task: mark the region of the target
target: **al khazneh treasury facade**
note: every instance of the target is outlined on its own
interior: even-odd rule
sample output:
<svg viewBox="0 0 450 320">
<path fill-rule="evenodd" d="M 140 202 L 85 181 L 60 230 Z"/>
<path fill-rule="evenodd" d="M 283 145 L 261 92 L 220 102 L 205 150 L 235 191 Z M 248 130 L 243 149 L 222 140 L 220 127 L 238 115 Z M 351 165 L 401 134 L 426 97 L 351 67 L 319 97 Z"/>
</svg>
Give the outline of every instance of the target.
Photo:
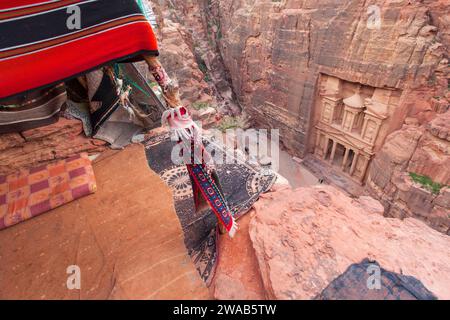
<svg viewBox="0 0 450 320">
<path fill-rule="evenodd" d="M 398 123 L 398 119 L 394 120 L 399 103 L 401 91 L 382 88 L 376 88 L 346 81 L 327 75 L 321 75 L 319 97 L 316 104 L 316 115 L 314 155 L 343 172 L 347 176 L 361 184 L 365 182 L 367 170 L 372 158 L 382 145 L 386 136 L 391 130 L 391 122 Z"/>
</svg>

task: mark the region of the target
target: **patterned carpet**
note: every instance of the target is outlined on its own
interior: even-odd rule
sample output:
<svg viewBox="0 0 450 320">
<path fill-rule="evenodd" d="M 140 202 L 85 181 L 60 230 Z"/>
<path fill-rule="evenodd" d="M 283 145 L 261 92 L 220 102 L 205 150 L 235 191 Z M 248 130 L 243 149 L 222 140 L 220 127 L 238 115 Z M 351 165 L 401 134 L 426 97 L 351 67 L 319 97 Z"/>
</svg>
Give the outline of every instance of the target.
<svg viewBox="0 0 450 320">
<path fill-rule="evenodd" d="M 422 282 L 413 277 L 388 271 L 383 268 L 375 261 L 372 262 L 365 258 L 361 263 L 353 264 L 342 274 L 331 282 L 315 299 L 318 300 L 437 300 L 436 296 L 425 287 Z"/>
<path fill-rule="evenodd" d="M 217 219 L 211 210 L 207 209 L 200 212 L 195 212 L 191 183 L 185 166 L 174 165 L 171 160 L 171 152 L 174 145 L 167 134 L 155 137 L 145 142 L 146 152 L 149 165 L 172 189 L 175 202 L 175 207 L 185 235 L 185 245 L 200 275 L 208 286 L 214 275 L 218 255 L 217 248 Z M 259 166 L 242 162 L 233 164 L 225 164 L 216 167 L 223 190 L 235 217 L 238 218 L 248 212 L 261 193 L 267 192 L 275 182 L 276 176 L 273 172 L 266 170 Z"/>
</svg>

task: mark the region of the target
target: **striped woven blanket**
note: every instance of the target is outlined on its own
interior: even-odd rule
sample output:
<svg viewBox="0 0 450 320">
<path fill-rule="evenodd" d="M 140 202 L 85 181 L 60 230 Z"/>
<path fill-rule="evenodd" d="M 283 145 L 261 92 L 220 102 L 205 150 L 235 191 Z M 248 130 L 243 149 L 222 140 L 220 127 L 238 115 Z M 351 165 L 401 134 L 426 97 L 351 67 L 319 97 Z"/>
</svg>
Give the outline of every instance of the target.
<svg viewBox="0 0 450 320">
<path fill-rule="evenodd" d="M 135 0 L 90 0 L 86 1 L 74 0 L 47 1 L 31 0 L 6 0 L 0 2 L 0 100 L 32 90 L 51 86 L 113 62 L 134 59 L 144 54 L 158 55 L 157 42 L 149 22 L 144 15 Z"/>
<path fill-rule="evenodd" d="M 20 132 L 51 124 L 57 122 L 59 118 L 59 112 L 66 102 L 66 90 L 64 84 L 60 84 L 47 89 L 35 90 L 12 99 L 3 100 L 4 105 L 0 105 L 0 133 Z"/>
</svg>

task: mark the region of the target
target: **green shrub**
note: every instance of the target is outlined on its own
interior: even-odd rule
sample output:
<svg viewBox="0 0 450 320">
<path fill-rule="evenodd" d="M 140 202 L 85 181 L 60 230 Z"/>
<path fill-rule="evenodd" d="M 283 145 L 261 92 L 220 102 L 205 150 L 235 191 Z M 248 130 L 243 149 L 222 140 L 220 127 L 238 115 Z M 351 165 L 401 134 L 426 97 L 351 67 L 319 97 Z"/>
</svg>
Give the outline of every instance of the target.
<svg viewBox="0 0 450 320">
<path fill-rule="evenodd" d="M 433 181 L 430 177 L 422 175 L 417 174 L 410 171 L 409 175 L 413 181 L 421 185 L 426 189 L 430 191 L 434 194 L 439 194 L 441 189 L 445 186 L 441 184 Z"/>
<path fill-rule="evenodd" d="M 218 126 L 218 129 L 224 132 L 228 129 L 242 128 L 246 128 L 248 125 L 248 118 L 242 115 L 234 117 L 230 116 L 225 116 L 221 121 Z"/>
<path fill-rule="evenodd" d="M 206 102 L 196 102 L 192 104 L 192 107 L 196 110 L 200 110 L 205 109 L 211 106 L 210 105 L 210 104 Z"/>
</svg>

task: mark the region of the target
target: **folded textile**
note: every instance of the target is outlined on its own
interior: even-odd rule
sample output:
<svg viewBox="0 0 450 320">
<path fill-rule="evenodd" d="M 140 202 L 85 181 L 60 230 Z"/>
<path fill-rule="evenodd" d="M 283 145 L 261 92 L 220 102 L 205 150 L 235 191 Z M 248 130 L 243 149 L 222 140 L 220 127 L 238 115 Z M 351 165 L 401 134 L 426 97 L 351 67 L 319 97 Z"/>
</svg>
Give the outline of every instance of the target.
<svg viewBox="0 0 450 320">
<path fill-rule="evenodd" d="M 89 73 L 85 76 L 87 91 L 90 106 L 92 130 L 92 136 L 97 139 L 107 141 L 113 149 L 120 149 L 131 143 L 133 136 L 139 133 L 143 130 L 142 124 L 136 116 L 134 112 L 129 106 L 129 101 L 124 98 L 123 85 L 121 85 L 120 80 L 115 78 L 110 69 L 104 68 Z"/>
<path fill-rule="evenodd" d="M 184 239 L 186 247 L 202 279 L 209 285 L 213 279 L 216 265 L 218 260 L 218 254 L 216 246 L 217 240 L 216 228 L 219 220 L 211 209 L 196 211 L 194 195 L 189 173 L 185 164 L 175 165 L 171 159 L 172 150 L 178 143 L 171 140 L 169 134 L 161 130 L 159 133 L 155 130 L 145 142 L 149 167 L 159 174 L 164 182 L 172 189 L 175 208 L 184 232 Z M 262 193 L 268 192 L 277 179 L 277 175 L 262 168 L 259 164 L 242 161 L 233 149 L 228 149 L 220 141 L 215 141 L 218 152 L 228 153 L 233 159 L 232 163 L 217 164 L 215 172 L 220 180 L 221 192 L 225 197 L 236 221 L 245 214 L 249 212 Z M 205 137 L 204 141 L 207 148 L 210 142 Z"/>
<path fill-rule="evenodd" d="M 424 286 L 422 282 L 414 277 L 389 271 L 382 268 L 378 262 L 370 260 L 367 258 L 359 263 L 355 263 L 349 266 L 345 272 L 333 280 L 319 295 L 315 297 L 315 300 L 437 300 L 436 296 Z M 373 285 L 374 279 L 371 275 L 373 268 L 379 271 L 379 288 L 370 288 L 369 284 Z"/>
<path fill-rule="evenodd" d="M 36 128 L 38 127 L 52 124 L 58 121 L 59 117 L 59 112 L 66 101 L 66 92 L 64 84 L 60 84 L 49 89 L 33 91 L 13 99 L 3 100 L 3 103 L 7 106 L 0 106 L 0 133 L 6 133 L 19 132 Z"/>
<path fill-rule="evenodd" d="M 145 129 L 149 130 L 160 126 L 162 113 L 164 112 L 165 108 L 160 99 L 149 85 L 145 78 L 133 63 L 123 63 L 115 65 L 115 75 L 122 80 L 124 87 L 131 87 L 131 92 L 129 98 L 135 114 Z"/>
<path fill-rule="evenodd" d="M 232 238 L 238 229 L 237 224 L 230 209 L 229 209 L 227 201 L 222 192 L 217 179 L 207 169 L 205 165 L 199 164 L 195 164 L 193 165 L 187 165 L 187 169 L 190 177 L 193 181 L 193 190 L 195 203 L 198 203 L 198 194 L 200 193 L 207 202 L 218 219 L 226 229 L 230 236 Z"/>
<path fill-rule="evenodd" d="M 120 98 L 117 86 L 113 79 L 110 76 L 104 69 L 99 69 L 85 75 L 85 78 L 89 103 L 90 104 L 91 120 L 93 130 L 93 134 L 96 134 L 105 121 L 109 118 L 116 109 L 120 107 Z"/>
<path fill-rule="evenodd" d="M 67 0 L 62 1 L 16 0 L 7 0 L 0 3 L 0 99 L 16 95 L 31 90 L 47 86 L 70 79 L 115 61 L 139 59 L 144 55 L 158 55 L 157 42 L 151 26 L 135 0 L 99 0 L 95 1 Z"/>
<path fill-rule="evenodd" d="M 90 194 L 96 192 L 96 183 L 94 173 L 88 155 L 84 153 L 49 165 L 21 171 L 12 175 L 4 176 L 0 176 L 0 230 L 36 216 L 74 200 Z"/>
<path fill-rule="evenodd" d="M 71 100 L 67 100 L 67 104 L 63 114 L 64 117 L 71 119 L 76 119 L 82 122 L 84 134 L 88 137 L 91 137 L 93 132 L 90 113 L 89 108 L 89 103 L 77 103 Z"/>
<path fill-rule="evenodd" d="M 102 140 L 107 141 L 112 149 L 121 149 L 128 145 L 132 143 L 132 138 L 137 134 L 143 131 L 143 127 L 136 124 L 129 119 L 130 115 L 121 105 L 113 111 L 113 112 L 102 124 L 97 130 L 93 137 Z"/>
</svg>

